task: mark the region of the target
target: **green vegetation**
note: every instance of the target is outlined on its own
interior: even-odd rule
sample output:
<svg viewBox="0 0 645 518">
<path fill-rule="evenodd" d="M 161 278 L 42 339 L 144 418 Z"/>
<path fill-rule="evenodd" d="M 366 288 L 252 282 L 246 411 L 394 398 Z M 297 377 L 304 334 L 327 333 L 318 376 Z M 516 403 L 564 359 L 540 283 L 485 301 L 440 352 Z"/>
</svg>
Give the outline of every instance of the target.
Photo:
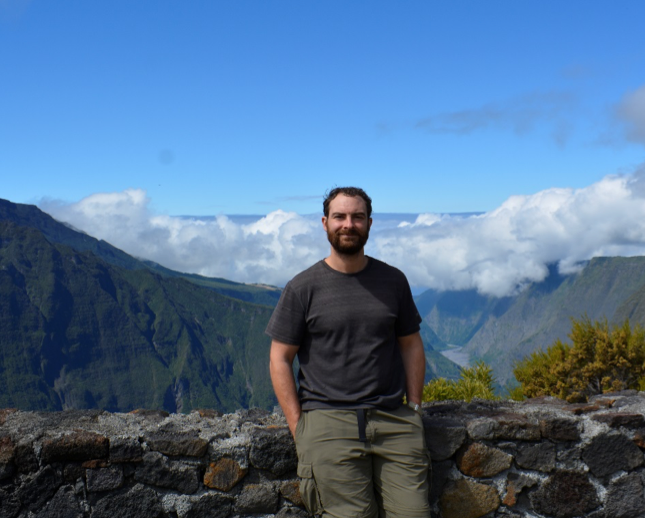
<svg viewBox="0 0 645 518">
<path fill-rule="evenodd" d="M 448 380 L 444 378 L 439 378 L 432 380 L 424 387 L 422 402 L 449 400 L 461 400 L 470 401 L 475 398 L 492 400 L 497 399 L 494 389 L 495 381 L 491 367 L 482 362 L 477 362 L 474 366 L 462 369 L 460 378 L 456 380 Z"/>
<path fill-rule="evenodd" d="M 522 386 L 516 391 L 526 397 L 555 396 L 570 402 L 585 402 L 592 395 L 628 389 L 645 389 L 645 331 L 637 324 L 633 329 L 626 319 L 623 324 L 610 327 L 607 321 L 591 321 L 587 316 L 579 320 L 572 319 L 572 328 L 569 335 L 572 345 L 557 340 L 544 351 L 536 351 L 517 363 L 514 369 L 515 376 Z"/>
</svg>

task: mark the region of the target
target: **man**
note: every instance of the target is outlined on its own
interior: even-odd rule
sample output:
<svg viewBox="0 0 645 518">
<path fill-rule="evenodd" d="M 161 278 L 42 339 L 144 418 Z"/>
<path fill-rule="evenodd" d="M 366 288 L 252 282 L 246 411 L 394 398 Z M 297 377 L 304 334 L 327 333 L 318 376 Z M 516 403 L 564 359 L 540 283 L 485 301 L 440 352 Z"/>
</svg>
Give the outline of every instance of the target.
<svg viewBox="0 0 645 518">
<path fill-rule="evenodd" d="M 270 369 L 275 392 L 296 442 L 301 494 L 309 512 L 316 516 L 340 518 L 408 518 L 429 516 L 427 475 L 429 462 L 419 408 L 425 373 L 425 354 L 419 332 L 420 319 L 406 279 L 400 271 L 364 254 L 371 224 L 371 199 L 361 188 L 345 187 L 331 190 L 323 202 L 324 214 L 322 223 L 331 245 L 330 255 L 295 277 L 286 286 L 265 332 L 271 336 Z M 297 354 L 299 361 L 298 390 L 293 376 L 292 363 Z"/>
</svg>

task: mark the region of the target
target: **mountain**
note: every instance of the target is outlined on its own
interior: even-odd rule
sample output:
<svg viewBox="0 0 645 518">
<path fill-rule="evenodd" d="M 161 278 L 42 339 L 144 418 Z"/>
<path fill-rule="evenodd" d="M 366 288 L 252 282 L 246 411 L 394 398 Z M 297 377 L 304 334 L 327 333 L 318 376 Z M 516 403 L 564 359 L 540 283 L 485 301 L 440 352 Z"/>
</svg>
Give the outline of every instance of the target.
<svg viewBox="0 0 645 518">
<path fill-rule="evenodd" d="M 36 229 L 40 231 L 50 243 L 63 244 L 79 252 L 90 251 L 96 256 L 113 265 L 131 270 L 135 270 L 147 268 L 165 276 L 182 278 L 199 285 L 208 287 L 222 294 L 253 303 L 275 306 L 280 296 L 281 290 L 271 286 L 242 284 L 219 278 L 211 278 L 193 274 L 182 273 L 171 270 L 151 261 L 137 259 L 106 242 L 90 236 L 56 220 L 33 205 L 16 204 L 6 200 L 0 199 L 0 220 L 12 221 L 18 225 Z"/>
<path fill-rule="evenodd" d="M 473 358 L 483 359 L 492 366 L 499 382 L 503 385 L 513 380 L 512 370 L 515 362 L 537 349 L 544 349 L 558 339 L 566 341 L 571 327 L 571 318 L 579 318 L 586 315 L 593 320 L 607 319 L 610 323 L 621 323 L 628 317 L 632 323 L 645 325 L 645 257 L 601 257 L 592 259 L 578 274 L 560 275 L 555 267 L 550 268 L 548 277 L 544 281 L 530 285 L 517 295 L 501 298 L 485 296 L 472 291 L 425 292 L 418 297 L 420 311 L 425 321 L 444 342 L 461 346 Z"/>
<path fill-rule="evenodd" d="M 228 411 L 253 406 L 270 408 L 276 403 L 268 373 L 269 338 L 263 332 L 281 291 L 271 286 L 249 285 L 173 271 L 155 263 L 139 260 L 110 245 L 54 220 L 36 207 L 0 200 L 0 406 L 32 410 L 55 410 L 75 408 L 98 408 L 122 412 L 138 408 L 157 408 L 183 412 L 202 407 Z M 422 328 L 427 350 L 429 379 L 437 376 L 457 377 L 459 368 L 431 348 L 445 346 L 428 326 Z"/>
<path fill-rule="evenodd" d="M 125 411 L 140 407 L 182 411 L 205 407 L 228 411 L 251 406 L 270 408 L 275 404 L 268 373 L 269 339 L 263 333 L 272 308 L 236 300 L 177 276 L 163 276 L 147 268 L 131 269 L 108 262 L 95 254 L 96 246 L 113 254 L 114 262 L 128 265 L 134 259 L 80 234 L 75 236 L 60 228 L 52 228 L 55 235 L 80 243 L 81 250 L 49 241 L 44 232 L 2 218 L 0 227 L 0 406 L 36 410 L 44 409 L 91 408 Z"/>
</svg>

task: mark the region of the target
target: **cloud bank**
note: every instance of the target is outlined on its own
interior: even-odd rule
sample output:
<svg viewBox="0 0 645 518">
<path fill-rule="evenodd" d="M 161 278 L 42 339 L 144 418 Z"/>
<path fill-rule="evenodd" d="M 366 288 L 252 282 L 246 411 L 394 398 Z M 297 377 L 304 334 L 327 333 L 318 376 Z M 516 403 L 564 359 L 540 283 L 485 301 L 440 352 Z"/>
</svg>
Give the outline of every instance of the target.
<svg viewBox="0 0 645 518">
<path fill-rule="evenodd" d="M 484 294 L 502 296 L 514 293 L 528 283 L 544 280 L 550 264 L 557 264 L 563 274 L 579 271 L 583 262 L 597 256 L 629 256 L 645 254 L 645 167 L 631 175 L 609 176 L 583 189 L 548 189 L 532 195 L 511 197 L 492 212 L 466 217 L 423 213 L 411 221 L 402 221 L 395 227 L 380 223 L 377 214 L 366 252 L 402 269 L 413 286 L 440 289 L 475 289 Z M 259 282 L 282 286 L 294 275 L 327 255 L 329 246 L 319 220 L 279 209 L 252 223 L 240 223 L 225 215 L 205 220 L 158 215 L 152 212 L 145 191 L 132 189 L 117 193 L 95 194 L 71 204 L 43 200 L 40 207 L 54 217 L 114 245 L 135 256 L 152 260 L 175 270 L 251 283 Z"/>
</svg>

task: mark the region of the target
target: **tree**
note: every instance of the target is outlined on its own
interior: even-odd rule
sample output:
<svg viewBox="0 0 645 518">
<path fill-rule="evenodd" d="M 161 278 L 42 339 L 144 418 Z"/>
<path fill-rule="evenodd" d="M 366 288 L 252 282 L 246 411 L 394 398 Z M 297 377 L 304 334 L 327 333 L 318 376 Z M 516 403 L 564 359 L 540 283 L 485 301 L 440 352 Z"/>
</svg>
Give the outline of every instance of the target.
<svg viewBox="0 0 645 518">
<path fill-rule="evenodd" d="M 640 389 L 645 375 L 645 331 L 638 325 L 632 329 L 627 319 L 622 325 L 610 327 L 607 320 L 593 322 L 586 316 L 579 320 L 572 319 L 572 329 L 569 335 L 571 346 L 557 339 L 546 351 L 536 351 L 516 364 L 514 370 L 515 377 L 520 382 L 523 395 L 527 397 L 555 396 L 570 402 L 585 402 L 592 395 L 628 389 Z"/>
</svg>

